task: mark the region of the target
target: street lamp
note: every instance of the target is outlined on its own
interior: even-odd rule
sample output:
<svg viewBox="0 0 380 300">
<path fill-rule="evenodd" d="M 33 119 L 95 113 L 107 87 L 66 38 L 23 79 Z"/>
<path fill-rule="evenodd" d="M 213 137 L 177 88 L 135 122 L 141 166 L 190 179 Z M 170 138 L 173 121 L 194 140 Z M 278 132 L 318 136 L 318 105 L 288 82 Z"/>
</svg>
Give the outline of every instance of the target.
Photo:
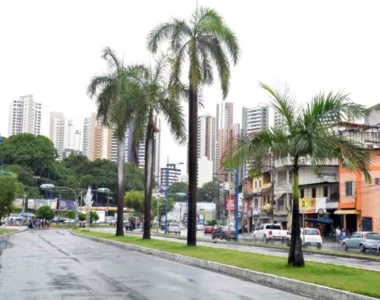
<svg viewBox="0 0 380 300">
<path fill-rule="evenodd" d="M 167 216 L 168 202 L 169 192 L 168 194 L 169 188 L 169 165 L 174 165 L 174 170 L 176 165 L 182 165 L 185 163 L 181 162 L 177 163 L 173 163 L 169 164 L 169 157 L 167 158 L 166 171 L 166 182 L 165 207 L 165 233 L 166 235 L 168 233 L 167 229 Z"/>
<path fill-rule="evenodd" d="M 48 190 L 48 191 L 55 188 L 60 189 L 64 189 L 69 190 L 73 192 L 75 197 L 75 227 L 79 226 L 78 225 L 78 196 L 75 190 L 69 187 L 61 187 L 57 186 L 57 187 L 53 184 L 43 184 L 39 187 L 43 190 Z"/>
<path fill-rule="evenodd" d="M 108 188 L 98 188 L 97 191 L 97 193 L 102 193 L 107 194 L 107 216 L 106 214 L 107 218 L 109 214 L 109 209 L 110 189 Z"/>
</svg>

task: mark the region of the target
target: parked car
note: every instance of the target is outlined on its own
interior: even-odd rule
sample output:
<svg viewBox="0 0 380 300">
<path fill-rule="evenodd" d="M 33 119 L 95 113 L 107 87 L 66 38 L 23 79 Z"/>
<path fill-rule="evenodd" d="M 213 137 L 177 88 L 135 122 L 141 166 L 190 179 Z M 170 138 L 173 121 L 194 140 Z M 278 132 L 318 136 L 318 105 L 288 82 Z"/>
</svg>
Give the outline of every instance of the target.
<svg viewBox="0 0 380 300">
<path fill-rule="evenodd" d="M 216 239 L 216 238 L 229 240 L 233 238 L 234 236 L 235 231 L 227 226 L 219 226 L 221 227 L 217 227 L 212 233 L 212 239 Z"/>
<path fill-rule="evenodd" d="M 276 224 L 268 223 L 269 224 L 264 224 L 260 225 L 258 229 L 253 232 L 253 241 L 261 240 L 265 242 L 263 243 L 267 243 L 270 241 L 275 240 L 286 241 L 287 237 L 287 231 L 282 229 L 282 227 L 280 224 Z"/>
<path fill-rule="evenodd" d="M 54 217 L 51 221 L 51 223 L 57 224 L 61 224 L 64 223 L 65 219 L 57 217 Z"/>
<path fill-rule="evenodd" d="M 181 232 L 181 225 L 177 223 L 169 223 L 168 228 L 168 230 L 167 228 L 169 234 L 171 233 L 180 234 Z"/>
<path fill-rule="evenodd" d="M 73 219 L 65 219 L 62 224 L 67 225 L 74 225 L 75 224 L 75 220 Z"/>
<path fill-rule="evenodd" d="M 204 227 L 204 234 L 212 234 L 214 230 L 214 226 L 211 226 L 207 225 L 205 226 Z"/>
<path fill-rule="evenodd" d="M 204 230 L 204 225 L 202 224 L 197 224 L 196 227 L 197 231 L 201 231 Z"/>
<path fill-rule="evenodd" d="M 319 249 L 321 249 L 323 244 L 323 242 L 322 238 L 318 229 L 314 228 L 304 228 L 306 229 L 301 228 L 301 236 L 302 246 L 305 247 L 311 246 L 315 246 Z M 290 243 L 291 235 L 288 231 L 287 238 L 287 244 L 289 247 Z"/>
<path fill-rule="evenodd" d="M 375 232 L 371 232 L 360 231 L 356 232 L 355 232 L 347 238 L 343 240 L 342 245 L 343 250 L 346 251 L 349 249 L 359 249 L 362 253 L 366 251 L 367 250 L 378 250 L 380 247 L 380 234 Z"/>
</svg>

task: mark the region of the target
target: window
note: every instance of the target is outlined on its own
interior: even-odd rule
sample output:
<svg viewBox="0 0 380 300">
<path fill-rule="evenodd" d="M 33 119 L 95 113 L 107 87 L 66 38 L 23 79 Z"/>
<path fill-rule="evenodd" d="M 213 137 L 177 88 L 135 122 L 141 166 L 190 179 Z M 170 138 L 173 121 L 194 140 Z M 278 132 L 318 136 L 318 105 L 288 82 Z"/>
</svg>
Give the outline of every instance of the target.
<svg viewBox="0 0 380 300">
<path fill-rule="evenodd" d="M 304 197 L 304 189 L 300 189 L 300 198 L 303 199 Z"/>
<path fill-rule="evenodd" d="M 353 196 L 353 182 L 351 181 L 346 181 L 345 184 L 345 190 L 346 196 Z"/>
<path fill-rule="evenodd" d="M 316 188 L 312 188 L 312 196 L 310 197 L 315 198 L 316 198 Z"/>
<path fill-rule="evenodd" d="M 264 229 L 264 225 L 261 225 L 259 228 L 259 230 L 263 230 Z"/>
<path fill-rule="evenodd" d="M 378 185 L 380 184 L 380 178 L 375 178 L 375 184 Z"/>
<path fill-rule="evenodd" d="M 323 189 L 323 197 L 328 197 L 328 186 L 324 186 Z"/>
<path fill-rule="evenodd" d="M 267 224 L 266 229 L 277 230 L 281 230 L 281 226 L 279 225 L 274 224 L 272 225 L 268 225 Z"/>
<path fill-rule="evenodd" d="M 259 204 L 258 200 L 259 199 L 254 199 L 254 207 L 257 208 L 258 208 L 259 205 L 258 202 Z"/>
</svg>

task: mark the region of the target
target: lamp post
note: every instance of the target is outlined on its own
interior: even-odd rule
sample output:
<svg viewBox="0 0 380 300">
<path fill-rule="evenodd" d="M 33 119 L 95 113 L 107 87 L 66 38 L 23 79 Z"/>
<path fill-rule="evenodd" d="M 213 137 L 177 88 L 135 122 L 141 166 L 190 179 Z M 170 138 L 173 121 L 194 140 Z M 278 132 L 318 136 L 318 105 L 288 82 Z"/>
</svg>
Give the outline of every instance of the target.
<svg viewBox="0 0 380 300">
<path fill-rule="evenodd" d="M 168 208 L 169 186 L 169 165 L 174 165 L 174 169 L 177 164 L 179 165 L 183 165 L 184 163 L 182 162 L 169 164 L 169 157 L 167 158 L 166 171 L 166 186 L 165 203 L 165 233 L 166 235 L 168 233 L 167 228 L 167 212 Z"/>
<path fill-rule="evenodd" d="M 75 197 L 75 227 L 79 226 L 78 225 L 78 196 L 75 190 L 69 187 L 61 187 L 57 186 L 57 187 L 53 184 L 43 184 L 39 187 L 43 190 L 45 190 L 50 191 L 50 190 L 55 188 L 60 189 L 64 189 L 69 190 L 73 192 Z"/>
</svg>

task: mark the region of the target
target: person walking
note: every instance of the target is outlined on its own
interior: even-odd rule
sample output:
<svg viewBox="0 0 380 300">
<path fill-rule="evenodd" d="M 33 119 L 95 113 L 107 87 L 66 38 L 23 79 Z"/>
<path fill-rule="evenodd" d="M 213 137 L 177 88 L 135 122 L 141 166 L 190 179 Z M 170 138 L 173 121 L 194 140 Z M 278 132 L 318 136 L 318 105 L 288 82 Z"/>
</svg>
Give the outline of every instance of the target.
<svg viewBox="0 0 380 300">
<path fill-rule="evenodd" d="M 336 229 L 335 228 L 336 243 L 338 244 L 340 241 L 341 235 L 341 231 L 338 225 Z"/>
</svg>

